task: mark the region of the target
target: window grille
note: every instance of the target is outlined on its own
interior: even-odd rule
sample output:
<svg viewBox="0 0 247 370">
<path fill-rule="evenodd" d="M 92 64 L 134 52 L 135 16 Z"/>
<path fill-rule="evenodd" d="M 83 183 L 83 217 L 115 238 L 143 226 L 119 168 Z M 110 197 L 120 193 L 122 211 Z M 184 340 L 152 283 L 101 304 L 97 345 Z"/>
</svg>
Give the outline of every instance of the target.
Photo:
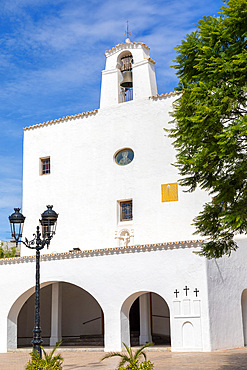
<svg viewBox="0 0 247 370">
<path fill-rule="evenodd" d="M 128 200 L 130 201 L 126 201 L 120 202 L 120 221 L 128 221 L 133 219 L 132 210 L 132 200 Z"/>
<path fill-rule="evenodd" d="M 43 158 L 45 159 L 41 159 L 41 175 L 50 174 L 50 158 Z"/>
</svg>

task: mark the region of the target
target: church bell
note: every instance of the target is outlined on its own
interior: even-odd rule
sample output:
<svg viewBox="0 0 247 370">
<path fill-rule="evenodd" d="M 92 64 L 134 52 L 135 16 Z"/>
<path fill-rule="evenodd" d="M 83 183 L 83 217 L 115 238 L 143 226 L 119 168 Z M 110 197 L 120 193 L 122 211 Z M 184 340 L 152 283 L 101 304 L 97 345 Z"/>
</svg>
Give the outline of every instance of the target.
<svg viewBox="0 0 247 370">
<path fill-rule="evenodd" d="M 133 87 L 132 74 L 132 63 L 133 59 L 131 54 L 128 54 L 123 57 L 122 57 L 121 61 L 122 65 L 121 70 L 123 74 L 123 79 L 121 83 L 120 84 L 121 87 L 126 89 L 131 88 Z"/>
<path fill-rule="evenodd" d="M 120 84 L 121 87 L 125 88 L 129 88 L 133 87 L 132 74 L 133 73 L 129 70 L 127 71 L 125 71 L 124 74 L 122 82 Z"/>
</svg>

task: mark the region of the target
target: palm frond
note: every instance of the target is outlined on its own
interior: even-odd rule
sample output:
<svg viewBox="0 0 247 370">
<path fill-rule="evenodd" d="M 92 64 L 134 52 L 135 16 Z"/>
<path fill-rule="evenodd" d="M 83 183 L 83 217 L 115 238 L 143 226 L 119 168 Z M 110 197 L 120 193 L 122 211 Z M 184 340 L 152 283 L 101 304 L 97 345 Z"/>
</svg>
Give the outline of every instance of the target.
<svg viewBox="0 0 247 370">
<path fill-rule="evenodd" d="M 141 348 L 136 351 L 134 357 L 135 360 L 139 358 L 142 354 L 143 355 L 145 360 L 146 360 L 146 353 L 144 351 L 145 348 L 151 346 L 155 344 L 151 342 L 149 343 L 144 344 Z"/>
<path fill-rule="evenodd" d="M 63 359 L 61 355 L 59 354 L 53 357 L 54 354 L 57 349 L 61 344 L 62 343 L 62 339 L 61 341 L 57 342 L 55 346 L 50 353 L 47 353 L 43 347 L 41 346 L 42 351 L 44 355 L 44 359 L 46 363 L 47 364 L 51 364 L 56 362 L 56 357 L 59 360 L 63 361 Z"/>
<path fill-rule="evenodd" d="M 123 344 L 126 350 L 129 355 L 131 361 L 133 361 L 133 353 L 131 347 L 128 347 L 124 342 Z"/>
<path fill-rule="evenodd" d="M 124 342 L 123 344 L 127 352 L 127 354 L 126 354 L 119 352 L 111 352 L 105 355 L 101 360 L 102 361 L 107 358 L 115 357 L 119 357 L 122 359 L 121 360 L 117 368 L 118 369 L 119 369 L 125 365 L 127 363 L 129 363 L 131 365 L 136 365 L 138 362 L 138 358 L 142 355 L 143 355 L 145 360 L 146 360 L 146 355 L 144 351 L 145 348 L 153 345 L 153 343 L 147 343 L 144 345 L 133 354 L 131 347 L 128 347 Z"/>
<path fill-rule="evenodd" d="M 119 369 L 126 363 L 131 363 L 131 361 L 129 357 L 128 356 L 124 356 L 120 362 L 117 369 Z"/>
<path fill-rule="evenodd" d="M 52 366 L 60 364 L 62 364 L 63 360 L 63 356 L 62 358 L 61 354 L 59 354 L 55 356 L 51 359 L 50 363 Z"/>
<path fill-rule="evenodd" d="M 120 357 L 124 357 L 125 355 L 119 352 L 111 352 L 109 353 L 104 356 L 103 357 L 101 360 L 102 361 L 107 358 L 118 356 Z"/>
<path fill-rule="evenodd" d="M 42 345 L 41 347 L 42 351 L 44 355 L 46 363 L 48 363 L 47 360 L 49 355 L 45 350 Z"/>
<path fill-rule="evenodd" d="M 41 346 L 39 347 L 43 350 L 42 351 L 44 354 L 45 356 L 47 354 L 43 346 Z M 37 350 L 36 352 L 38 352 Z"/>
</svg>

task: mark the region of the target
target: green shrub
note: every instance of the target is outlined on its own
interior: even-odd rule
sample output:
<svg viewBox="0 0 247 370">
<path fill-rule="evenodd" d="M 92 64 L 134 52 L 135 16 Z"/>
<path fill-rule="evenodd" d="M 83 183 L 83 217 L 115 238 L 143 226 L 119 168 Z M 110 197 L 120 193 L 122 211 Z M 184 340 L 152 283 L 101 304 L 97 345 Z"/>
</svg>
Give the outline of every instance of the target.
<svg viewBox="0 0 247 370">
<path fill-rule="evenodd" d="M 126 366 L 128 367 L 122 367 L 118 370 L 152 370 L 154 369 L 154 364 L 152 363 L 148 360 L 149 361 L 144 361 L 140 363 L 137 360 L 136 363 L 130 364 Z M 119 369 L 115 369 L 117 370 Z"/>
<path fill-rule="evenodd" d="M 50 353 L 46 352 L 42 346 L 41 348 L 45 358 L 41 358 L 38 351 L 33 351 L 31 354 L 30 352 L 31 358 L 26 366 L 26 370 L 61 370 L 62 368 L 63 359 L 60 353 L 54 356 L 54 353 L 61 343 L 61 341 L 56 344 L 56 345 Z"/>
<path fill-rule="evenodd" d="M 120 352 L 111 352 L 105 355 L 101 360 L 101 361 L 107 358 L 116 357 L 116 356 L 121 358 L 120 362 L 117 369 L 115 370 L 140 370 L 138 369 L 145 370 L 152 370 L 154 365 L 149 361 L 147 361 L 145 352 L 144 351 L 145 348 L 153 345 L 153 343 L 148 343 L 144 345 L 140 348 L 133 352 L 130 346 L 129 348 L 124 342 L 123 344 L 127 352 L 127 354 Z M 139 360 L 141 356 L 145 357 L 143 362 L 139 362 Z M 125 364 L 128 364 L 127 367 L 124 367 Z"/>
</svg>

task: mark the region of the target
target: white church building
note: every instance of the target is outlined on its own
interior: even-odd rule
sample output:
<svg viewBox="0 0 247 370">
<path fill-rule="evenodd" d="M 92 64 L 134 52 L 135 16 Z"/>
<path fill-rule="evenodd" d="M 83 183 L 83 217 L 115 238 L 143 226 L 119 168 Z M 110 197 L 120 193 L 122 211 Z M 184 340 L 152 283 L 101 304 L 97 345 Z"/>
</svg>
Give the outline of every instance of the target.
<svg viewBox="0 0 247 370">
<path fill-rule="evenodd" d="M 200 190 L 187 194 L 178 184 L 179 175 L 174 165 L 176 152 L 164 129 L 170 127 L 172 104 L 180 95 L 176 93 L 157 94 L 155 62 L 150 58 L 150 48 L 143 43 L 127 40 L 105 52 L 106 65 L 102 75 L 100 109 L 73 115 L 26 127 L 24 135 L 23 204 L 22 214 L 26 217 L 23 236 L 31 240 L 41 214 L 48 204 L 52 204 L 55 211 L 59 214 L 56 233 L 48 250 L 44 249 L 41 259 L 41 320 L 42 336 L 45 345 L 53 345 L 62 338 L 65 344 L 91 346 L 101 346 L 106 351 L 120 350 L 123 343 L 137 345 L 152 341 L 157 345 L 171 346 L 171 351 L 207 351 L 244 346 L 247 340 L 247 238 L 239 239 L 239 249 L 230 256 L 215 260 L 208 260 L 195 254 L 203 242 L 199 236 L 195 236 L 192 221 L 209 197 Z M 22 245 L 20 257 L 0 260 L 0 352 L 31 345 L 34 316 L 35 256 L 30 249 Z"/>
</svg>

